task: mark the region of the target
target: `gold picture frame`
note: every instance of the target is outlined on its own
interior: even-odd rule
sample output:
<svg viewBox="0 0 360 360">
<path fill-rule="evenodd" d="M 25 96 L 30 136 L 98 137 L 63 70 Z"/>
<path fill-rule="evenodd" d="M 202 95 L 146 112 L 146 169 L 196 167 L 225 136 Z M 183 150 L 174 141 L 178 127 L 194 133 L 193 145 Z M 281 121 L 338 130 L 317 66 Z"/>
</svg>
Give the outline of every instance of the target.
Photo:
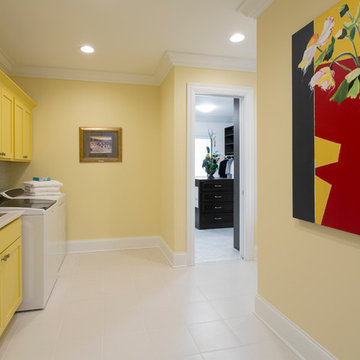
<svg viewBox="0 0 360 360">
<path fill-rule="evenodd" d="M 122 128 L 112 127 L 79 127 L 80 153 L 80 162 L 96 162 L 100 163 L 107 162 L 122 162 Z"/>
</svg>

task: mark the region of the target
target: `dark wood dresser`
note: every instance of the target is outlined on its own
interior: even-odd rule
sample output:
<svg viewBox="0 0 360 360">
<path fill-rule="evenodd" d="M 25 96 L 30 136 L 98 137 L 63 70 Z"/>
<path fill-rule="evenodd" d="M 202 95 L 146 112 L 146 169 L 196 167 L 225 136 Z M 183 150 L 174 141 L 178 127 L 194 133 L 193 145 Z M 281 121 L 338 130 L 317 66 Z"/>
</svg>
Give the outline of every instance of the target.
<svg viewBox="0 0 360 360">
<path fill-rule="evenodd" d="M 217 178 L 213 179 L 195 179 L 195 225 L 197 229 L 203 229 L 224 228 L 233 227 L 233 210 L 234 204 L 233 200 L 234 196 L 233 194 L 234 180 L 232 179 Z"/>
</svg>

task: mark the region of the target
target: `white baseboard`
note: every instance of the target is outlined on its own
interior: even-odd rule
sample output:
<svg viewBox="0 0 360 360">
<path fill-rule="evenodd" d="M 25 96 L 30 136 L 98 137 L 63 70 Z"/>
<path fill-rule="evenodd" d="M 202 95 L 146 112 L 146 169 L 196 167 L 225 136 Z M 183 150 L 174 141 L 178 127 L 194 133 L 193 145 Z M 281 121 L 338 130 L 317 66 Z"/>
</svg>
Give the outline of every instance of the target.
<svg viewBox="0 0 360 360">
<path fill-rule="evenodd" d="M 180 267 L 184 267 L 188 265 L 187 262 L 187 253 L 185 252 L 174 252 L 168 245 L 163 238 L 160 238 L 159 246 L 164 255 L 168 260 L 172 267 L 176 268 Z"/>
<path fill-rule="evenodd" d="M 145 248 L 150 248 L 159 247 L 160 240 L 160 236 L 151 236 L 147 237 L 142 237 L 120 238 L 101 239 L 81 240 L 72 240 L 67 242 L 68 249 L 68 253 L 79 253 L 98 252 L 116 250 L 134 249 Z"/>
<path fill-rule="evenodd" d="M 330 353 L 305 332 L 293 322 L 284 315 L 272 305 L 260 296 L 258 294 L 255 298 L 255 312 L 258 317 L 274 332 L 303 360 L 338 360 L 335 356 Z"/>
<path fill-rule="evenodd" d="M 106 239 L 75 240 L 67 241 L 67 253 L 71 254 L 78 253 L 100 252 L 117 250 L 136 249 L 155 248 L 159 248 L 167 259 L 172 267 L 180 267 L 187 266 L 187 254 L 184 252 L 174 252 L 166 243 L 161 236 L 148 236 L 146 237 L 114 238 Z"/>
</svg>

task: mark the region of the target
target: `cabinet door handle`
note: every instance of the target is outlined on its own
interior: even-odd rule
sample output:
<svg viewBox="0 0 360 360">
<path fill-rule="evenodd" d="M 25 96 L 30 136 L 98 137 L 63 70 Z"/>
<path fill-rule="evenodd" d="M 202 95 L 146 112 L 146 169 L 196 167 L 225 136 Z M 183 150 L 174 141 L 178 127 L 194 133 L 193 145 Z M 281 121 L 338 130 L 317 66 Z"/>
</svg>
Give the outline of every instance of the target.
<svg viewBox="0 0 360 360">
<path fill-rule="evenodd" d="M 215 188 L 222 188 L 222 185 L 214 185 Z"/>
<path fill-rule="evenodd" d="M 218 221 L 224 219 L 221 217 L 215 217 L 214 220 Z"/>
<path fill-rule="evenodd" d="M 221 199 L 223 197 L 221 196 L 213 196 L 217 199 Z"/>
<path fill-rule="evenodd" d="M 24 156 L 22 157 L 26 159 L 29 157 L 26 155 Z"/>
<path fill-rule="evenodd" d="M 2 259 L 1 257 L 1 261 L 5 261 L 4 262 L 8 260 L 9 257 L 10 259 L 10 254 L 5 255 Z"/>
<path fill-rule="evenodd" d="M 222 206 L 216 206 L 213 208 L 218 209 L 222 209 Z"/>
</svg>

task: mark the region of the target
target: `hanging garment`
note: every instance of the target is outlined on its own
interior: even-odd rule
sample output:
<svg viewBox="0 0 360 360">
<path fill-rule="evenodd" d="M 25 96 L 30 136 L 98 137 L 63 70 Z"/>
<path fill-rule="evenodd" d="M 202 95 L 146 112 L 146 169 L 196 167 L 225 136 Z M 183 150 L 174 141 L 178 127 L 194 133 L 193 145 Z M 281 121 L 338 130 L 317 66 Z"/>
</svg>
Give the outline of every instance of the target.
<svg viewBox="0 0 360 360">
<path fill-rule="evenodd" d="M 224 178 L 228 177 L 227 176 L 226 171 L 228 159 L 225 159 L 221 161 L 219 167 L 219 177 Z"/>
</svg>

